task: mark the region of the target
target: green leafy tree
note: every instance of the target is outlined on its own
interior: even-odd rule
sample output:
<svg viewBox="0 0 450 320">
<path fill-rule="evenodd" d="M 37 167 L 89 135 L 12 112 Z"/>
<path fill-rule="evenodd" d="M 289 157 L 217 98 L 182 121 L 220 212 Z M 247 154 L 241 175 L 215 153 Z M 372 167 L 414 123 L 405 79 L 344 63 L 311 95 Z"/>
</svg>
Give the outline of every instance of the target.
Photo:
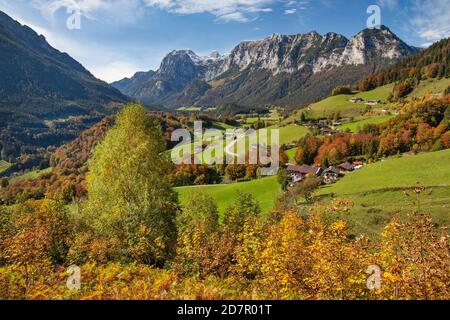
<svg viewBox="0 0 450 320">
<path fill-rule="evenodd" d="M 221 230 L 220 240 L 216 245 L 216 251 L 215 259 L 221 263 L 216 267 L 218 274 L 223 275 L 233 270 L 243 274 L 253 273 L 254 269 L 242 268 L 247 263 L 245 262 L 255 251 L 258 247 L 254 245 L 256 240 L 251 234 L 256 232 L 255 225 L 261 211 L 258 203 L 251 194 L 243 192 L 238 192 L 237 197 L 233 204 L 228 208 L 224 216 L 223 223 Z"/>
<path fill-rule="evenodd" d="M 293 193 L 297 196 L 303 197 L 306 201 L 306 202 L 311 203 L 313 200 L 315 191 L 317 190 L 321 183 L 321 182 L 320 178 L 310 176 L 300 183 L 297 184 L 293 191 Z"/>
<path fill-rule="evenodd" d="M 8 179 L 4 178 L 1 178 L 0 181 L 0 187 L 3 188 L 9 187 L 8 186 L 9 184 Z"/>
<path fill-rule="evenodd" d="M 235 201 L 228 209 L 224 217 L 224 221 L 223 221 L 225 230 L 226 230 L 232 234 L 233 238 L 237 239 L 241 236 L 245 222 L 247 217 L 254 216 L 258 216 L 261 211 L 258 203 L 251 194 L 243 192 L 239 192 Z"/>
<path fill-rule="evenodd" d="M 291 180 L 291 177 L 289 171 L 285 169 L 280 169 L 278 172 L 277 178 L 279 183 L 281 186 L 282 190 L 286 190 L 288 187 Z"/>
<path fill-rule="evenodd" d="M 174 254 L 176 242 L 176 225 L 175 221 L 178 208 L 178 202 L 176 194 L 164 177 L 170 169 L 171 165 L 168 157 L 164 155 L 165 145 L 159 124 L 152 120 L 141 105 L 133 104 L 125 108 L 117 117 L 115 126 L 108 131 L 104 139 L 96 148 L 89 164 L 90 170 L 87 179 L 88 200 L 84 209 L 88 222 L 96 232 L 105 237 L 118 239 L 119 246 L 115 249 L 117 254 L 120 258 L 137 260 L 148 264 L 161 265 Z"/>
<path fill-rule="evenodd" d="M 300 118 L 301 123 L 305 123 L 307 120 L 305 113 L 306 112 L 302 112 Z"/>
<path fill-rule="evenodd" d="M 347 85 L 343 85 L 345 86 L 337 86 L 332 92 L 332 96 L 341 95 L 345 94 L 348 95 L 353 93 L 351 86 Z"/>
</svg>

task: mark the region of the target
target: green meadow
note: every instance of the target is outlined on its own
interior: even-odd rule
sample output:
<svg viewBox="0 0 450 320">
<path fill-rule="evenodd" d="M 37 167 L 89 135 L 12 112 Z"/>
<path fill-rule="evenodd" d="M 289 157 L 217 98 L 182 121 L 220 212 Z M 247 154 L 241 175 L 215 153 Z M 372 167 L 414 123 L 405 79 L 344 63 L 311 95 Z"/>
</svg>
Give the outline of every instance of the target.
<svg viewBox="0 0 450 320">
<path fill-rule="evenodd" d="M 52 171 L 52 168 L 45 168 L 47 169 L 40 170 L 36 170 L 25 173 L 19 176 L 15 177 L 10 180 L 10 184 L 11 182 L 13 184 L 21 181 L 35 179 L 46 173 L 48 173 Z"/>
<path fill-rule="evenodd" d="M 289 161 L 292 165 L 293 164 L 297 161 L 295 161 L 295 156 L 297 152 L 298 148 L 294 148 L 287 150 L 286 153 L 289 159 Z"/>
<path fill-rule="evenodd" d="M 213 122 L 211 130 L 212 129 L 217 129 L 223 132 L 225 132 L 227 130 L 233 130 L 234 128 L 233 126 L 220 122 Z"/>
<path fill-rule="evenodd" d="M 8 169 L 11 165 L 11 164 L 3 160 L 0 160 L 0 173 Z"/>
<path fill-rule="evenodd" d="M 278 129 L 279 131 L 280 145 L 287 144 L 297 141 L 303 136 L 307 134 L 309 131 L 308 129 L 302 126 L 293 124 L 282 127 L 273 126 L 268 128 L 266 132 L 264 128 L 259 131 L 258 138 L 266 139 L 270 145 L 271 139 L 271 130 Z M 208 163 L 212 163 L 211 159 L 214 157 L 214 152 L 204 152 L 197 154 L 198 157 L 202 156 L 203 162 Z M 238 151 L 238 145 L 236 144 L 228 148 L 228 151 L 234 153 L 241 155 Z M 169 151 L 169 153 L 173 151 L 178 152 L 178 156 L 182 155 L 182 147 L 177 147 Z M 245 136 L 245 153 L 247 153 L 249 149 L 249 138 Z M 192 142 L 189 147 L 192 153 L 194 152 L 194 145 Z M 225 151 L 226 144 L 223 140 L 222 145 Z M 243 137 L 237 140 L 241 141 L 244 139 Z"/>
<path fill-rule="evenodd" d="M 200 107 L 181 107 L 176 110 L 181 111 L 189 111 L 191 112 L 200 111 L 203 109 Z"/>
<path fill-rule="evenodd" d="M 371 124 L 380 124 L 386 122 L 395 116 L 390 115 L 386 115 L 384 116 L 375 116 L 362 119 L 349 123 L 343 124 L 337 128 L 341 131 L 347 131 L 349 130 L 354 133 L 358 132 L 361 129 L 366 125 Z"/>
<path fill-rule="evenodd" d="M 360 116 L 361 112 L 365 110 L 367 104 L 363 103 L 354 103 L 349 101 L 353 97 L 358 97 L 367 100 L 380 100 L 386 104 L 389 96 L 395 84 L 389 84 L 367 92 L 362 92 L 349 95 L 338 95 L 329 97 L 316 103 L 311 104 L 308 108 L 298 112 L 297 116 L 300 116 L 300 112 L 306 112 L 307 118 L 325 118 L 334 113 L 339 113 L 341 117 L 355 117 Z"/>
<path fill-rule="evenodd" d="M 408 96 L 418 98 L 416 97 L 421 97 L 428 93 L 431 94 L 441 94 L 446 88 L 450 86 L 450 79 L 448 78 L 445 78 L 441 79 L 433 79 L 425 80 L 421 81 L 415 90 Z"/>
<path fill-rule="evenodd" d="M 242 192 L 246 192 L 252 194 L 257 201 L 259 202 L 262 214 L 266 215 L 274 208 L 275 202 L 281 190 L 280 185 L 278 184 L 276 175 L 247 182 L 229 184 L 202 186 L 193 186 L 176 188 L 180 199 L 181 205 L 185 204 L 187 199 L 191 196 L 193 192 L 198 192 L 205 193 L 211 196 L 217 203 L 220 215 L 222 216 L 230 205 L 235 201 L 237 193 Z"/>
<path fill-rule="evenodd" d="M 420 209 L 426 212 L 430 214 L 438 225 L 448 225 L 450 220 L 450 149 L 438 152 L 421 154 L 412 156 L 395 157 L 369 165 L 360 170 L 348 174 L 335 184 L 324 187 L 318 193 L 325 201 L 331 197 L 349 199 L 354 203 L 349 213 L 342 215 L 351 225 L 355 233 L 362 233 L 372 236 L 377 236 L 386 222 L 396 215 L 401 219 L 405 218 L 407 213 L 419 209 L 418 197 L 409 190 L 418 184 L 427 188 L 420 196 Z"/>
</svg>

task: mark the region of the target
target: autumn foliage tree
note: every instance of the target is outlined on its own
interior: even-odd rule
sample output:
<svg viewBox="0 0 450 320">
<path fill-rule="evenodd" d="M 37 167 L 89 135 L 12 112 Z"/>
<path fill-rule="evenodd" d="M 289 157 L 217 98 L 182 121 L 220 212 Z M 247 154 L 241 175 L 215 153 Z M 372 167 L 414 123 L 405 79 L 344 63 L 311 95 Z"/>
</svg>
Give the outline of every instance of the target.
<svg viewBox="0 0 450 320">
<path fill-rule="evenodd" d="M 219 235 L 219 218 L 217 206 L 211 197 L 202 193 L 193 193 L 183 208 L 183 212 L 179 215 L 177 223 L 178 227 L 177 255 L 176 260 L 176 269 L 185 274 L 204 276 L 212 272 L 214 268 L 213 249 L 213 245 Z"/>
<path fill-rule="evenodd" d="M 415 299 L 424 300 L 441 299 L 450 295 L 450 289 L 448 285 L 450 278 L 450 255 L 449 236 L 443 230 L 436 232 L 430 217 L 420 212 L 413 212 L 408 222 L 401 222 L 397 219 L 392 220 L 386 227 L 382 234 L 382 246 L 379 256 L 383 272 L 383 284 L 378 296 L 387 299 Z"/>
<path fill-rule="evenodd" d="M 175 250 L 176 236 L 176 228 L 175 219 L 178 206 L 177 201 L 177 196 L 165 178 L 166 173 L 171 169 L 171 164 L 164 153 L 165 145 L 159 125 L 152 121 L 142 106 L 138 105 L 130 105 L 117 116 L 115 126 L 108 131 L 104 139 L 96 148 L 89 164 L 90 170 L 87 180 L 88 199 L 83 209 L 88 225 L 101 237 L 117 238 L 119 244 L 114 248 L 119 258 L 132 259 L 151 264 L 160 265 L 173 256 Z"/>
</svg>

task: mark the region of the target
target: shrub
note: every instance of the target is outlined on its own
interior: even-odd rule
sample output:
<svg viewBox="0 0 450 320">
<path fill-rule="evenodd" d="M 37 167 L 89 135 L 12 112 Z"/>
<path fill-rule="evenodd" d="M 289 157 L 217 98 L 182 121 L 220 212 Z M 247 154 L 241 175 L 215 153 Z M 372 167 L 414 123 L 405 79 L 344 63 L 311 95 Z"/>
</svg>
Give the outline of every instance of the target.
<svg viewBox="0 0 450 320">
<path fill-rule="evenodd" d="M 352 94 L 353 91 L 352 90 L 351 86 L 347 85 L 343 85 L 345 86 L 337 86 L 332 92 L 332 96 L 340 95 L 345 94 Z"/>
<path fill-rule="evenodd" d="M 399 82 L 394 86 L 392 94 L 392 100 L 396 101 L 406 96 L 414 90 L 414 84 L 413 80 L 409 79 L 407 79 L 407 80 Z"/>
</svg>

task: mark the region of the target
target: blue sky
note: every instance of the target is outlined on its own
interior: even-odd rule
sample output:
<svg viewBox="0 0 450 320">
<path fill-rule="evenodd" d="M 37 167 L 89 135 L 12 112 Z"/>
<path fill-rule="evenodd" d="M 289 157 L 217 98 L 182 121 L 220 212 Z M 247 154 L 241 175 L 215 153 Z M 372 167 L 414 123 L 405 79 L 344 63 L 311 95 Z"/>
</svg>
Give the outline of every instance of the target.
<svg viewBox="0 0 450 320">
<path fill-rule="evenodd" d="M 96 76 L 109 82 L 133 75 L 137 71 L 156 70 L 165 54 L 175 49 L 191 49 L 200 55 L 206 55 L 215 50 L 227 54 L 239 41 L 261 39 L 273 33 L 290 34 L 303 33 L 315 30 L 323 34 L 331 31 L 343 34 L 349 38 L 366 27 L 366 21 L 369 16 L 366 12 L 369 5 L 376 4 L 380 6 L 382 15 L 382 23 L 388 26 L 401 38 L 409 44 L 417 46 L 426 46 L 442 38 L 450 36 L 450 0 L 0 0 L 0 9 L 20 22 L 29 26 L 45 36 L 52 46 L 69 54 L 80 62 Z M 66 22 L 70 15 L 68 8 L 75 8 L 81 12 L 81 30 L 71 30 L 66 27 Z"/>
</svg>

